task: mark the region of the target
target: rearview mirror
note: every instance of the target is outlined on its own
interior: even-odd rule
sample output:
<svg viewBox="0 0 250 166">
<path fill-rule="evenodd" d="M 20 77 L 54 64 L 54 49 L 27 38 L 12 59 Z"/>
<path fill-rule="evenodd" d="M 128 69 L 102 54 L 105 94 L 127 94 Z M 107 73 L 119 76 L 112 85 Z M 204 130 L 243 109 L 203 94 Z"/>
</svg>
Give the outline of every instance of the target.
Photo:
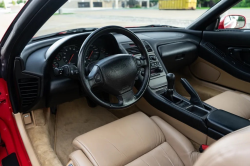
<svg viewBox="0 0 250 166">
<path fill-rule="evenodd" d="M 240 15 L 228 15 L 224 17 L 223 17 L 220 22 L 218 28 L 219 29 L 241 29 L 245 27 L 246 23 L 246 18 L 244 16 Z"/>
</svg>

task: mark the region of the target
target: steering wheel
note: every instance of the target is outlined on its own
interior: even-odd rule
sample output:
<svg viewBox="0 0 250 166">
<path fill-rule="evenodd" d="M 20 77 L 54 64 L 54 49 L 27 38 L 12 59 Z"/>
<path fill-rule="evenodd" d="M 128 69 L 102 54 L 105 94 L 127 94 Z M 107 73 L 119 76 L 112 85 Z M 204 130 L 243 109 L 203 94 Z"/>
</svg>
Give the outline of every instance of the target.
<svg viewBox="0 0 250 166">
<path fill-rule="evenodd" d="M 148 54 L 142 42 L 134 33 L 127 29 L 122 27 L 116 26 L 107 26 L 98 29 L 90 34 L 85 40 L 81 47 L 78 57 L 78 68 L 80 76 L 81 83 L 84 89 L 87 94 L 93 101 L 102 106 L 107 108 L 118 109 L 124 108 L 128 107 L 136 102 L 141 98 L 145 91 L 148 86 L 149 80 L 150 63 Z M 92 43 L 101 36 L 110 33 L 118 33 L 126 36 L 131 39 L 138 48 L 141 54 L 141 58 L 136 58 L 132 55 L 128 54 L 120 54 L 112 55 L 97 62 L 87 76 L 85 61 L 87 54 L 89 48 Z M 92 88 L 98 86 L 104 90 L 104 91 L 117 97 L 119 103 L 111 103 L 104 101 L 100 99 L 92 92 Z M 144 68 L 144 76 L 141 84 L 136 94 L 134 94 L 133 89 L 136 78 L 139 75 L 141 68 Z"/>
</svg>

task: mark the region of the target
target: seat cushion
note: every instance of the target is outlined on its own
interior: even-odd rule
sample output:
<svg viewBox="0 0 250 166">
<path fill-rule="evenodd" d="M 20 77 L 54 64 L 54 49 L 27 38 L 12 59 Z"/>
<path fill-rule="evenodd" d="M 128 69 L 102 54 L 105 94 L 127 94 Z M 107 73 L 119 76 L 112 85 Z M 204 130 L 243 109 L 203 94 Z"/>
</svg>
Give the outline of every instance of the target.
<svg viewBox="0 0 250 166">
<path fill-rule="evenodd" d="M 104 166 L 135 165 L 142 166 L 146 163 L 150 166 L 158 165 L 160 163 L 166 166 L 171 165 L 193 165 L 195 160 L 199 153 L 195 152 L 194 148 L 190 142 L 174 128 L 158 117 L 149 118 L 144 114 L 139 112 L 113 122 L 89 132 L 78 137 L 73 141 L 73 146 L 77 149 L 81 150 L 87 157 L 93 165 Z M 75 158 L 73 155 L 69 158 Z"/>
<path fill-rule="evenodd" d="M 140 157 L 125 166 L 145 166 L 143 165 L 152 166 L 182 166 L 184 165 L 176 153 L 172 148 L 167 142 L 165 142 L 155 148 L 149 152 Z"/>
<path fill-rule="evenodd" d="M 205 101 L 208 104 L 216 108 L 224 110 L 233 114 L 237 115 L 246 119 L 250 119 L 250 96 L 237 92 L 231 91 L 227 91 L 220 94 Z"/>
</svg>

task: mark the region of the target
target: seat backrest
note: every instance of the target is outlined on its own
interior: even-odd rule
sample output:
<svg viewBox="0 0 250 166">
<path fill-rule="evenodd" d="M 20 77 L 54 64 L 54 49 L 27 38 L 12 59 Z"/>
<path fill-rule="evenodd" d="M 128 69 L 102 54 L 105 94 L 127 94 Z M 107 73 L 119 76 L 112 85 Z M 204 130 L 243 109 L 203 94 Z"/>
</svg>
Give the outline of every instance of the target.
<svg viewBox="0 0 250 166">
<path fill-rule="evenodd" d="M 144 114 L 140 112 L 133 114 L 133 116 L 128 116 L 119 120 L 106 125 L 84 134 L 76 138 L 73 142 L 74 147 L 83 151 L 90 161 L 95 165 L 109 166 L 114 165 L 125 165 L 129 163 L 155 148 L 164 142 L 165 142 L 165 138 L 162 132 L 158 126 L 148 117 Z"/>
<path fill-rule="evenodd" d="M 250 126 L 249 126 L 229 134 L 216 142 L 203 153 L 196 162 L 194 166 L 249 166 L 250 164 Z"/>
</svg>

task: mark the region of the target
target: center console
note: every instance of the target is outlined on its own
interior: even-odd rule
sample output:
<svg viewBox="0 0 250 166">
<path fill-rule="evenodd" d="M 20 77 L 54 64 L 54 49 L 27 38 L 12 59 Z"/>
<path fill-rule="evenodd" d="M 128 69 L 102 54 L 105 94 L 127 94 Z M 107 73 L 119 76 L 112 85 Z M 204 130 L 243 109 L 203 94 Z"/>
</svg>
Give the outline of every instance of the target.
<svg viewBox="0 0 250 166">
<path fill-rule="evenodd" d="M 207 117 L 207 122 L 208 130 L 207 135 L 217 140 L 225 135 L 250 125 L 250 121 L 248 120 L 230 113 L 223 110 L 217 109 L 209 114 Z"/>
<path fill-rule="evenodd" d="M 166 74 L 163 70 L 162 66 L 159 61 L 154 52 L 150 52 L 149 54 L 150 62 L 150 80 L 149 85 L 152 90 L 157 90 L 163 88 L 167 86 Z M 141 72 L 141 73 L 143 77 L 144 71 Z"/>
<path fill-rule="evenodd" d="M 156 54 L 148 43 L 144 41 L 145 46 L 148 52 L 150 60 L 150 73 L 151 75 L 149 84 L 149 88 L 145 91 L 144 97 L 149 103 L 162 112 L 196 129 L 212 138 L 216 140 L 220 138 L 229 133 L 244 127 L 250 125 L 250 121 L 230 113 L 223 110 L 220 110 L 209 105 L 202 101 L 199 96 L 193 88 L 185 78 L 181 78 L 181 82 L 183 86 L 190 95 L 190 100 L 184 97 L 177 93 L 174 87 L 175 79 L 174 74 L 167 72 L 162 61 L 158 54 Z M 127 51 L 128 53 L 135 54 L 134 56 L 138 56 L 138 58 L 141 56 L 136 49 L 136 46 L 130 43 L 127 43 L 122 45 Z M 141 70 L 140 76 L 142 77 L 144 76 L 144 72 L 145 71 Z"/>
<path fill-rule="evenodd" d="M 148 101 L 161 111 L 177 119 L 202 132 L 212 138 L 217 140 L 229 133 L 250 125 L 250 121 L 248 120 L 230 113 L 213 107 L 201 101 L 198 95 L 186 79 L 181 79 L 182 84 L 191 97 L 190 99 L 185 98 L 176 92 L 174 88 L 174 74 L 169 73 L 166 74 L 168 85 L 166 89 L 160 91 L 156 91 L 155 94 L 148 92 L 151 96 Z M 152 98 L 159 98 L 153 101 Z"/>
</svg>

